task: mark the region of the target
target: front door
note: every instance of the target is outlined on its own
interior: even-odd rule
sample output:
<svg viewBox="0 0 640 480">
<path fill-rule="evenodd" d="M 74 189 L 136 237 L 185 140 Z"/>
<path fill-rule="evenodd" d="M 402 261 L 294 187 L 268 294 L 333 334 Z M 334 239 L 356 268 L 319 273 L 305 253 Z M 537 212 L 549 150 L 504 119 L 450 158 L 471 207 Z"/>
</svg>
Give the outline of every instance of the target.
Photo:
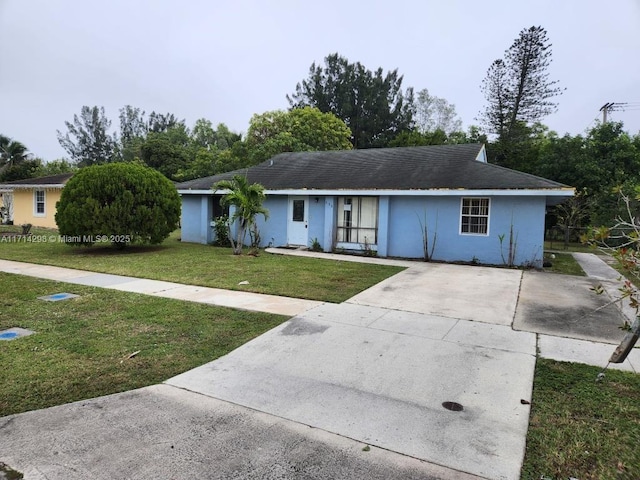
<svg viewBox="0 0 640 480">
<path fill-rule="evenodd" d="M 291 245 L 308 246 L 308 197 L 304 196 L 289 197 L 288 215 L 287 236 L 287 243 Z"/>
</svg>

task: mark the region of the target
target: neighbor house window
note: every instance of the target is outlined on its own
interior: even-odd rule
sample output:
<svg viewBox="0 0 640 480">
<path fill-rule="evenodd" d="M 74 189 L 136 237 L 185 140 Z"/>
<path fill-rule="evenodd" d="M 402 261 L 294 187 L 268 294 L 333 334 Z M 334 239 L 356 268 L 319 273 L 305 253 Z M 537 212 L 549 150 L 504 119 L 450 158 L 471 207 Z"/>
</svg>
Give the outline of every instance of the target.
<svg viewBox="0 0 640 480">
<path fill-rule="evenodd" d="M 338 197 L 337 242 L 365 244 L 377 245 L 378 209 L 378 197 Z"/>
<path fill-rule="evenodd" d="M 461 234 L 471 234 L 488 235 L 490 198 L 462 198 L 461 213 Z"/>
<path fill-rule="evenodd" d="M 34 216 L 45 216 L 45 190 L 36 190 L 34 193 Z"/>
</svg>

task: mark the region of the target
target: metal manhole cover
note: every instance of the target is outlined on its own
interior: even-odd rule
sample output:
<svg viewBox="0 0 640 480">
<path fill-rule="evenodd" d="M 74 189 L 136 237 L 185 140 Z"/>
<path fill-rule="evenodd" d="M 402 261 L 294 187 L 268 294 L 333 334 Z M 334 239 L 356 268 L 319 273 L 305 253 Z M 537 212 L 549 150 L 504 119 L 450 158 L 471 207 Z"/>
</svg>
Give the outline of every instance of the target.
<svg viewBox="0 0 640 480">
<path fill-rule="evenodd" d="M 463 405 L 460 404 L 456 402 L 448 401 L 446 401 L 442 403 L 442 405 L 445 409 L 456 412 L 463 411 L 464 409 Z"/>
</svg>

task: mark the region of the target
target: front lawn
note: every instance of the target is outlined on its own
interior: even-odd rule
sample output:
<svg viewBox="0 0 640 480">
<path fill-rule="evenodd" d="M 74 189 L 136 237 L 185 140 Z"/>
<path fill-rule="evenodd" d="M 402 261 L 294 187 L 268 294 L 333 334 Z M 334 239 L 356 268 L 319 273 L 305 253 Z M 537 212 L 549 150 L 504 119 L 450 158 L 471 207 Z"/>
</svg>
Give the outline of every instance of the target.
<svg viewBox="0 0 640 480">
<path fill-rule="evenodd" d="M 57 231 L 36 229 L 31 237 L 23 237 L 19 239 L 0 239 L 0 258 L 4 259 L 51 265 L 129 276 L 226 289 L 238 290 L 339 303 L 402 270 L 398 267 L 268 254 L 263 252 L 257 257 L 245 255 L 235 256 L 231 254 L 231 249 L 180 242 L 176 232 L 160 246 L 149 247 L 133 246 L 121 250 L 99 245 L 89 248 L 70 247 L 58 241 Z M 247 280 L 249 285 L 237 285 Z"/>
<path fill-rule="evenodd" d="M 640 374 L 608 370 L 601 381 L 595 382 L 600 368 L 585 365 L 538 359 L 535 374 L 531 417 L 527 439 L 526 454 L 521 478 L 527 480 L 565 480 L 572 478 L 584 480 L 640 479 Z"/>
<path fill-rule="evenodd" d="M 0 416 L 32 410 L 123 391 L 158 383 L 178 374 L 218 358 L 286 320 L 283 316 L 234 310 L 207 305 L 98 288 L 73 285 L 0 272 L 0 330 L 17 327 L 33 330 L 36 334 L 10 341 L 0 340 Z M 36 297 L 62 292 L 73 293 L 81 297 L 57 302 L 42 301 Z"/>
</svg>

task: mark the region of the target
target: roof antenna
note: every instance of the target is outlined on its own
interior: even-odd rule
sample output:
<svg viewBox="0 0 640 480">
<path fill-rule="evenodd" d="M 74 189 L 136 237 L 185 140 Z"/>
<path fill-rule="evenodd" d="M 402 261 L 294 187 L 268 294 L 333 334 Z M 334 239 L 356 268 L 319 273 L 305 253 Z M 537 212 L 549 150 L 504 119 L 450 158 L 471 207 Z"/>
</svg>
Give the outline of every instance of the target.
<svg viewBox="0 0 640 480">
<path fill-rule="evenodd" d="M 271 159 L 269 163 L 269 166 L 273 166 L 273 160 Z"/>
</svg>

